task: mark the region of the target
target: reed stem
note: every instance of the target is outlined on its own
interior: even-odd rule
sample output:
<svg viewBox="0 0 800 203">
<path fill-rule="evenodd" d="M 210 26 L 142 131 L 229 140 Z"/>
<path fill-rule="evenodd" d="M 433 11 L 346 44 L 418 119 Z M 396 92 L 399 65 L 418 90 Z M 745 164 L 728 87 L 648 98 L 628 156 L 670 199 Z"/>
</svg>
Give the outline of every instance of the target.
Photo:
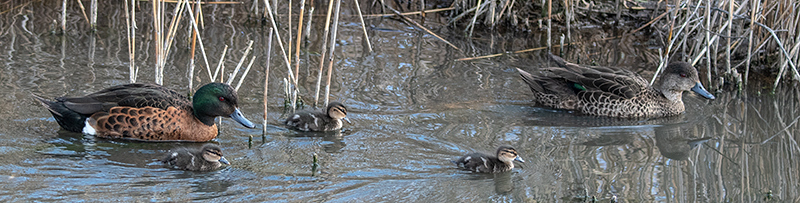
<svg viewBox="0 0 800 203">
<path fill-rule="evenodd" d="M 253 64 L 257 57 L 257 56 L 254 55 L 251 59 L 242 76 L 239 80 L 239 81 L 234 89 L 238 91 L 239 88 L 242 84 L 244 80 L 248 74 Z"/>
<path fill-rule="evenodd" d="M 273 28 L 269 28 L 269 33 L 267 43 L 267 48 L 265 64 L 265 76 L 263 96 L 263 102 L 264 112 L 262 126 L 262 143 L 266 138 L 266 133 L 267 133 L 266 129 L 268 114 L 268 93 L 268 86 L 270 66 L 271 54 L 272 43 L 273 33 Z"/>
<path fill-rule="evenodd" d="M 728 24 L 728 28 L 726 31 L 726 35 L 730 37 L 726 37 L 726 58 L 725 62 L 726 70 L 726 74 L 735 78 L 735 72 L 732 71 L 731 66 L 731 61 L 730 63 L 731 57 L 731 35 L 733 27 L 732 21 L 734 17 L 733 15 L 728 15 L 727 24 Z M 733 0 L 728 0 L 728 9 L 730 14 L 734 14 L 733 8 L 733 4 L 734 4 Z M 738 81 L 739 88 L 741 88 L 741 81 Z"/>
<path fill-rule="evenodd" d="M 710 11 L 712 7 L 712 0 L 707 0 L 706 3 L 707 8 L 705 10 L 706 27 L 705 38 L 705 42 L 706 46 L 704 46 L 704 49 L 708 49 L 709 46 L 712 46 L 711 29 L 711 19 Z M 711 84 L 711 66 L 712 64 L 711 57 L 712 59 L 710 51 L 705 53 L 706 59 L 707 81 L 706 85 L 710 88 Z M 705 55 L 702 53 L 697 55 L 700 56 Z"/>
<path fill-rule="evenodd" d="M 359 3 L 359 0 L 354 0 L 355 6 L 356 4 L 356 9 L 362 26 L 361 26 L 363 34 L 364 34 L 365 40 L 368 47 L 368 51 L 371 52 L 373 51 L 369 37 L 368 33 L 367 33 L 363 17 Z M 423 1 L 421 6 L 424 12 L 424 1 Z M 423 17 L 424 19 L 424 14 Z"/>
<path fill-rule="evenodd" d="M 252 49 L 253 40 L 249 40 L 248 45 L 245 50 L 245 52 L 239 62 L 235 68 L 233 72 L 226 83 L 230 85 L 235 78 L 243 63 L 247 57 L 249 53 Z"/>
<path fill-rule="evenodd" d="M 216 79 L 224 63 L 226 54 L 228 49 L 228 45 L 225 45 L 223 49 L 223 51 L 220 57 L 217 67 L 214 73 L 212 78 L 211 76 L 211 80 L 212 82 L 216 81 Z"/>
<path fill-rule="evenodd" d="M 298 90 L 297 86 L 298 82 L 297 80 L 299 76 L 300 56 L 300 47 L 302 40 L 301 41 L 302 34 L 302 30 L 303 20 L 305 8 L 305 0 L 301 0 L 300 4 L 301 4 L 299 17 L 298 21 L 296 42 L 295 57 L 296 58 L 295 62 L 294 80 L 295 78 L 294 85 L 295 87 L 292 96 L 292 106 L 296 106 L 295 105 L 297 101 L 298 94 L 297 90 Z M 291 17 L 291 9 L 289 15 Z M 290 2 L 290 8 L 291 6 L 291 0 Z M 291 27 L 288 28 L 291 30 Z M 290 36 L 291 38 L 291 31 Z M 291 46 L 291 40 L 290 43 Z"/>
<path fill-rule="evenodd" d="M 91 0 L 91 24 L 90 22 L 91 29 L 94 33 L 97 29 L 97 8 L 98 10 L 97 0 Z"/>
<path fill-rule="evenodd" d="M 328 59 L 327 82 L 326 81 L 325 101 L 323 106 L 328 106 L 329 102 L 330 85 L 331 81 L 333 65 L 333 60 L 335 56 L 335 46 L 336 38 L 338 27 L 338 22 L 341 4 L 341 0 L 337 0 L 336 10 L 334 14 L 333 29 L 331 33 L 331 42 L 330 46 L 331 51 Z"/>
<path fill-rule="evenodd" d="M 129 57 L 129 83 L 136 83 L 136 78 L 138 71 L 135 65 L 135 9 L 129 9 L 129 1 L 132 8 L 135 3 L 135 0 L 126 0 L 125 3 L 126 22 Z M 66 3 L 63 4 L 66 5 Z"/>
<path fill-rule="evenodd" d="M 63 0 L 62 3 L 61 23 L 61 33 L 64 34 L 66 33 L 66 14 L 67 0 Z M 127 1 L 129 0 L 126 0 L 126 16 L 127 14 Z"/>
<path fill-rule="evenodd" d="M 325 62 L 325 57 L 327 49 L 328 37 L 331 19 L 332 12 L 333 10 L 334 0 L 329 0 L 328 4 L 328 8 L 325 23 L 323 35 L 322 34 L 323 41 L 321 50 L 319 67 L 317 81 L 315 94 L 314 98 L 315 98 L 314 106 L 318 107 L 319 97 L 320 93 L 319 93 L 321 85 L 322 75 L 323 69 Z"/>
<path fill-rule="evenodd" d="M 190 97 L 193 93 L 193 81 L 195 66 L 195 58 L 197 39 L 199 33 L 195 32 L 194 30 L 190 28 L 192 35 L 191 40 L 191 54 L 190 59 L 188 89 Z M 200 9 L 200 4 L 195 4 L 195 9 Z M 190 16 L 190 18 L 195 18 L 195 22 L 199 16 Z"/>
<path fill-rule="evenodd" d="M 275 37 L 277 40 L 277 45 L 278 43 L 280 50 L 281 48 L 281 53 L 287 68 L 289 72 L 288 73 L 289 76 L 292 81 L 296 81 L 293 76 L 294 75 L 292 70 L 291 67 L 289 59 L 283 45 L 280 35 L 279 34 Z M 269 14 L 271 23 L 273 28 L 275 28 L 277 33 L 277 27 L 275 19 L 273 13 L 271 9 L 271 6 L 268 1 L 264 1 L 267 3 L 266 9 L 267 7 L 267 13 Z M 294 112 L 294 104 L 292 108 Z"/>
<path fill-rule="evenodd" d="M 155 57 L 156 61 L 155 66 L 155 83 L 161 85 L 163 82 L 163 73 L 161 68 L 161 62 L 164 54 L 163 51 L 163 28 L 162 24 L 163 16 L 161 11 L 163 8 L 163 3 L 159 0 L 153 0 L 152 3 L 152 10 L 154 31 L 155 53 Z"/>
<path fill-rule="evenodd" d="M 548 6 L 547 11 L 548 16 L 547 21 L 547 47 L 548 53 L 551 53 L 552 51 L 552 43 L 551 39 L 552 25 L 551 20 L 552 22 L 552 0 L 548 0 L 547 5 Z"/>
<path fill-rule="evenodd" d="M 288 5 L 287 22 L 288 22 L 287 26 L 288 38 L 289 38 L 287 42 L 288 48 L 287 54 L 291 54 L 292 52 L 292 45 L 291 47 L 293 41 L 292 36 L 292 14 L 293 2 L 292 0 L 288 0 Z M 272 6 L 275 6 L 276 12 L 277 13 L 278 6 L 279 5 L 275 4 Z M 289 61 L 291 64 L 291 57 L 289 57 Z M 295 86 L 296 88 L 296 84 L 294 84 Z"/>
<path fill-rule="evenodd" d="M 91 26 L 91 23 L 88 16 L 86 15 L 85 8 L 82 3 L 81 1 L 77 1 L 82 13 L 85 20 L 86 20 L 87 24 L 90 24 Z"/>
<path fill-rule="evenodd" d="M 750 28 L 748 34 L 748 47 L 745 70 L 744 81 L 744 85 L 742 86 L 746 86 L 748 81 L 750 67 L 752 54 L 753 42 L 753 36 L 754 30 L 753 23 L 756 19 L 756 14 L 759 9 L 760 9 L 759 5 L 758 0 L 752 0 L 751 3 L 751 11 L 749 27 Z"/>
<path fill-rule="evenodd" d="M 197 37 L 197 41 L 200 46 L 200 50 L 203 57 L 208 74 L 212 82 L 216 79 L 212 76 L 206 52 L 205 51 L 203 43 L 202 38 L 199 34 L 199 30 L 197 20 L 194 19 L 196 18 L 189 18 L 191 22 L 192 28 L 194 32 L 198 33 Z M 195 7 L 198 11 L 196 16 L 200 19 L 201 23 L 202 21 L 202 10 L 200 6 Z M 189 12 L 189 16 L 195 16 L 194 12 L 190 9 L 186 9 L 187 12 Z M 200 1 L 201 0 L 196 0 L 197 4 L 199 5 Z"/>
</svg>

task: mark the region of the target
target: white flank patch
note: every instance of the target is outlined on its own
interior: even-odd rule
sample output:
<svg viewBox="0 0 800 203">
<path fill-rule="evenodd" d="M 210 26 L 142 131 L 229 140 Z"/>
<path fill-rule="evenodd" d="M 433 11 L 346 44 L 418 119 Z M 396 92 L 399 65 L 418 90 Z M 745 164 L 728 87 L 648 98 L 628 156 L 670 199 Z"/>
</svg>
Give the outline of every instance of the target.
<svg viewBox="0 0 800 203">
<path fill-rule="evenodd" d="M 85 120 L 85 125 L 82 131 L 82 133 L 90 135 L 96 135 L 96 131 L 89 122 L 94 119 L 89 118 Z"/>
</svg>

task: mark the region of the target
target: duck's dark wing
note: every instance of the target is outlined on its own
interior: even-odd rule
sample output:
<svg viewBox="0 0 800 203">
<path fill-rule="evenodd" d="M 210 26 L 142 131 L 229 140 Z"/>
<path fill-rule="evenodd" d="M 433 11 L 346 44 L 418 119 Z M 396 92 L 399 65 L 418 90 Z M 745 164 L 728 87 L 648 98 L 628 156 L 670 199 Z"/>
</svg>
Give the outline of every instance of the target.
<svg viewBox="0 0 800 203">
<path fill-rule="evenodd" d="M 591 66 L 583 66 L 565 61 L 561 58 L 554 55 L 550 55 L 552 61 L 554 61 L 559 67 L 551 67 L 544 69 L 561 79 L 574 83 L 572 88 L 578 91 L 584 91 L 595 92 L 591 95 L 600 95 L 611 94 L 625 98 L 631 98 L 636 96 L 643 90 L 648 87 L 648 83 L 637 74 L 629 70 L 613 67 Z"/>
<path fill-rule="evenodd" d="M 64 104 L 69 109 L 82 114 L 89 115 L 97 112 L 106 111 L 115 106 L 146 107 L 154 107 L 164 109 L 170 106 L 174 106 L 180 108 L 191 107 L 190 101 L 184 96 L 174 91 L 158 85 L 148 84 L 127 84 L 112 87 L 81 97 L 61 97 L 56 99 Z"/>
<path fill-rule="evenodd" d="M 160 161 L 170 167 L 183 170 L 195 170 L 199 167 L 196 166 L 200 161 L 198 156 L 201 156 L 199 152 L 195 150 L 183 148 L 177 148 L 179 149 L 170 150 Z"/>
<path fill-rule="evenodd" d="M 532 92 L 536 93 L 538 92 L 547 94 L 558 95 L 575 95 L 576 91 L 570 87 L 569 82 L 563 78 L 548 71 L 541 71 L 534 75 L 527 72 L 521 69 L 517 68 L 520 75 L 523 80 L 530 88 Z"/>
<path fill-rule="evenodd" d="M 481 172 L 485 173 L 492 172 L 495 163 L 491 160 L 497 159 L 488 155 L 480 153 L 472 153 L 464 156 L 459 159 L 455 162 L 457 165 L 461 166 L 465 169 L 475 172 Z"/>
<path fill-rule="evenodd" d="M 284 121 L 284 124 L 292 128 L 302 131 L 324 131 L 327 124 L 331 123 L 331 119 L 326 115 L 321 112 L 313 111 L 301 111 L 291 116 Z"/>
</svg>

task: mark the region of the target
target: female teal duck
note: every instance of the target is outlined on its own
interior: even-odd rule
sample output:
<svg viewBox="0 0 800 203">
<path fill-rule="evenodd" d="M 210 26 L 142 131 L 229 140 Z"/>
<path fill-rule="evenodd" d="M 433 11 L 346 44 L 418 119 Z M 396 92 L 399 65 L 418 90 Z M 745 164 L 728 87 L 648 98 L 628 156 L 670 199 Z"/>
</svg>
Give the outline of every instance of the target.
<svg viewBox="0 0 800 203">
<path fill-rule="evenodd" d="M 479 173 L 496 173 L 509 171 L 515 167 L 513 161 L 525 162 L 524 161 L 513 147 L 509 146 L 500 146 L 497 151 L 495 156 L 479 153 L 474 153 L 468 154 L 455 161 L 454 163 L 467 170 Z"/>
<path fill-rule="evenodd" d="M 219 169 L 223 164 L 227 165 L 231 164 L 224 158 L 220 147 L 214 144 L 205 144 L 200 150 L 185 148 L 181 148 L 170 150 L 160 161 L 168 166 L 176 169 L 192 171 L 209 171 Z"/>
<path fill-rule="evenodd" d="M 284 123 L 291 128 L 303 131 L 331 131 L 340 129 L 344 126 L 342 120 L 346 120 L 347 110 L 345 106 L 338 102 L 331 102 L 327 107 L 325 112 L 315 111 L 301 111 L 287 118 Z"/>
<path fill-rule="evenodd" d="M 543 69 L 540 74 L 534 75 L 517 68 L 523 80 L 530 88 L 534 95 L 534 102 L 542 106 L 559 109 L 572 110 L 590 115 L 624 118 L 649 117 L 663 117 L 676 115 L 682 113 L 685 109 L 681 96 L 684 91 L 691 90 L 709 99 L 716 99 L 713 95 L 706 91 L 698 79 L 698 73 L 690 64 L 683 62 L 673 62 L 668 65 L 661 76 L 656 80 L 653 86 L 649 86 L 647 81 L 631 71 L 615 67 L 583 66 L 565 61 L 558 56 L 550 55 L 552 59 L 559 67 L 551 67 Z"/>
<path fill-rule="evenodd" d="M 53 102 L 34 95 L 37 100 L 50 111 L 61 127 L 69 131 L 80 132 L 104 138 L 116 138 L 145 141 L 182 141 L 203 142 L 208 141 L 216 137 L 219 131 L 213 120 L 219 116 L 230 117 L 245 127 L 254 128 L 254 124 L 244 118 L 238 107 L 238 98 L 236 92 L 231 86 L 221 83 L 210 83 L 198 89 L 192 102 L 186 97 L 174 91 L 158 85 L 148 84 L 130 84 L 115 86 L 81 97 L 59 97 Z"/>
</svg>

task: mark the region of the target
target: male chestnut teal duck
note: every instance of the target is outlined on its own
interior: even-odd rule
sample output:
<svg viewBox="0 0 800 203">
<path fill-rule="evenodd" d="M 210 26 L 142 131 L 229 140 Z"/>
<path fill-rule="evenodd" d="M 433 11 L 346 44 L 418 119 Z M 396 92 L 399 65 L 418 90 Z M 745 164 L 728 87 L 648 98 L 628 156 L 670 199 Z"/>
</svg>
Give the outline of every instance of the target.
<svg viewBox="0 0 800 203">
<path fill-rule="evenodd" d="M 53 102 L 34 95 L 37 100 L 50 111 L 61 127 L 69 131 L 80 132 L 104 138 L 115 138 L 145 141 L 179 141 L 202 142 L 208 141 L 216 137 L 218 133 L 218 129 L 214 122 L 215 118 L 219 116 L 229 117 L 248 128 L 254 128 L 254 124 L 243 116 L 238 107 L 238 98 L 236 92 L 231 86 L 221 83 L 209 83 L 197 90 L 192 102 L 186 97 L 174 91 L 158 85 L 150 84 L 130 84 L 115 86 L 81 97 L 58 97 Z"/>
<path fill-rule="evenodd" d="M 327 107 L 325 112 L 315 111 L 301 111 L 289 117 L 285 120 L 284 124 L 291 128 L 303 131 L 331 131 L 340 129 L 344 126 L 342 120 L 346 120 L 347 110 L 345 106 L 338 102 L 331 102 Z"/>
<path fill-rule="evenodd" d="M 231 164 L 224 158 L 220 147 L 214 144 L 204 144 L 201 149 L 179 148 L 170 150 L 160 161 L 168 166 L 176 169 L 192 171 L 209 171 L 219 169 L 223 164 L 227 165 Z"/>
<path fill-rule="evenodd" d="M 455 161 L 454 163 L 467 170 L 479 173 L 496 173 L 509 171 L 515 167 L 513 161 L 525 162 L 524 161 L 513 147 L 509 146 L 501 146 L 497 149 L 496 156 L 493 156 L 481 153 L 474 153 L 468 154 Z"/>
<path fill-rule="evenodd" d="M 545 107 L 575 111 L 590 115 L 623 118 L 652 117 L 663 117 L 676 115 L 685 111 L 682 95 L 683 91 L 691 90 L 708 99 L 716 99 L 713 95 L 706 91 L 698 78 L 698 73 L 689 63 L 681 62 L 671 62 L 651 87 L 645 79 L 633 72 L 625 69 L 615 67 L 585 66 L 567 62 L 555 55 L 550 55 L 552 60 L 559 66 L 545 68 L 537 74 L 532 74 L 517 68 L 523 80 L 530 88 L 534 95 L 534 102 Z"/>
</svg>

